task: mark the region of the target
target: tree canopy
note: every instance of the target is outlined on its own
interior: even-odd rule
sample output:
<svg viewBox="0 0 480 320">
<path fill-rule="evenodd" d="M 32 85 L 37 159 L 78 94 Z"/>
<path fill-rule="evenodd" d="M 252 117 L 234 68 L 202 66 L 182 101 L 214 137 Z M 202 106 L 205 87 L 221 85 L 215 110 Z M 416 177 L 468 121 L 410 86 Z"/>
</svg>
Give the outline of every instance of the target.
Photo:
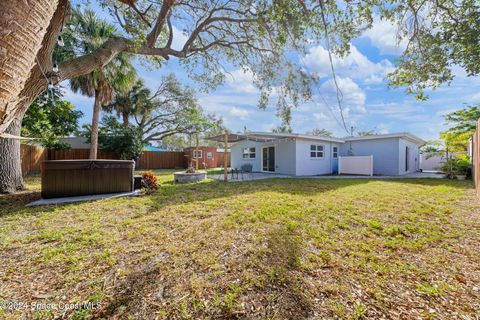
<svg viewBox="0 0 480 320">
<path fill-rule="evenodd" d="M 317 128 L 310 131 L 306 132 L 307 134 L 316 136 L 331 137 L 333 136 L 332 132 L 326 129 L 322 128 Z"/>
<path fill-rule="evenodd" d="M 198 102 L 195 96 L 194 90 L 186 86 L 182 85 L 174 75 L 171 74 L 162 78 L 160 86 L 152 93 L 149 89 L 145 87 L 142 81 L 138 81 L 131 91 L 123 95 L 118 95 L 116 100 L 114 101 L 113 106 L 121 106 L 121 112 L 128 118 L 133 118 L 131 125 L 137 127 L 141 132 L 144 143 L 148 143 L 157 142 L 169 136 L 177 134 L 190 134 L 196 132 L 202 132 L 212 127 L 219 125 L 221 121 L 212 115 L 205 114 Z M 117 112 L 119 107 L 113 107 L 109 110 Z"/>
<path fill-rule="evenodd" d="M 463 69 L 468 76 L 477 76 L 480 72 L 480 11 L 480 2 L 473 0 L 463 0 L 457 1 L 443 0 L 431 1 L 413 0 L 408 2 L 391 1 L 380 2 L 379 15 L 394 22 L 399 28 L 397 33 L 399 43 L 403 40 L 406 46 L 399 60 L 398 68 L 390 75 L 391 86 L 406 86 L 406 93 L 415 93 L 418 99 L 426 99 L 425 90 L 429 88 L 434 89 L 440 85 L 451 81 L 456 76 L 456 67 Z"/>
<path fill-rule="evenodd" d="M 80 111 L 75 109 L 73 104 L 67 101 L 55 96 L 53 100 L 51 96 L 45 95 L 39 98 L 30 106 L 22 122 L 22 136 L 36 138 L 40 138 L 42 145 L 51 148 L 62 148 L 66 147 L 57 138 L 67 136 L 78 133 L 78 124 L 79 120 L 84 114 Z"/>
</svg>

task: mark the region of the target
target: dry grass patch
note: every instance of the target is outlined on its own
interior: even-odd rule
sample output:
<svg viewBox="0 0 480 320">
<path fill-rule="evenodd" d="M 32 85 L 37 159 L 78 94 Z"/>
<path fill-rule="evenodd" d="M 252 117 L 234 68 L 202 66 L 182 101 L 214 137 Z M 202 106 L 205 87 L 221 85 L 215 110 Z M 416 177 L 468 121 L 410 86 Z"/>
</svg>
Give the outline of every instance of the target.
<svg viewBox="0 0 480 320">
<path fill-rule="evenodd" d="M 170 171 L 157 171 L 161 186 L 157 192 L 147 196 L 106 200 L 58 206 L 26 208 L 22 205 L 38 195 L 38 177 L 29 178 L 28 183 L 32 191 L 13 196 L 0 196 L 0 301 L 39 301 L 50 303 L 90 301 L 100 306 L 93 311 L 8 311 L 0 308 L 0 318 L 28 318 L 51 319 L 58 317 L 81 319 L 117 317 L 123 319 L 177 318 L 181 319 L 218 318 L 295 319 L 309 318 L 354 319 L 372 318 L 407 319 L 427 318 L 450 319 L 473 319 L 480 316 L 480 240 L 479 207 L 469 182 L 427 179 L 377 180 L 334 179 L 330 180 L 284 179 L 231 183 L 209 181 L 187 185 L 173 185 Z"/>
</svg>

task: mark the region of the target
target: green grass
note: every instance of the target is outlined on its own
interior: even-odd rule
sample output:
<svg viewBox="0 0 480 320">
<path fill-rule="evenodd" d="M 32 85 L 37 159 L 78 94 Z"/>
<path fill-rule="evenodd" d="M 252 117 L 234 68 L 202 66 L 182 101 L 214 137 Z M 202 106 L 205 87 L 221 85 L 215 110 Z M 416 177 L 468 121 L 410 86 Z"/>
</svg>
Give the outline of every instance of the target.
<svg viewBox="0 0 480 320">
<path fill-rule="evenodd" d="M 230 183 L 210 180 L 188 185 L 173 185 L 171 171 L 156 171 L 161 188 L 152 195 L 46 207 L 25 208 L 26 203 L 39 197 L 39 179 L 36 175 L 27 179 L 28 191 L 0 197 L 0 307 L 3 300 L 38 301 L 37 294 L 49 295 L 42 301 L 51 303 L 89 301 L 101 304 L 97 310 L 72 310 L 66 314 L 77 319 L 88 319 L 93 316 L 140 319 L 155 315 L 160 318 L 248 318 L 271 319 L 319 317 L 337 319 L 357 319 L 387 317 L 394 311 L 401 318 L 452 318 L 454 314 L 472 318 L 479 315 L 475 305 L 480 298 L 478 275 L 480 238 L 479 209 L 470 182 L 427 179 L 384 180 L 356 179 L 278 179 Z M 61 313 L 28 311 L 27 317 L 49 319 Z M 8 312 L 0 308 L 0 318 L 20 318 L 25 312 Z"/>
</svg>

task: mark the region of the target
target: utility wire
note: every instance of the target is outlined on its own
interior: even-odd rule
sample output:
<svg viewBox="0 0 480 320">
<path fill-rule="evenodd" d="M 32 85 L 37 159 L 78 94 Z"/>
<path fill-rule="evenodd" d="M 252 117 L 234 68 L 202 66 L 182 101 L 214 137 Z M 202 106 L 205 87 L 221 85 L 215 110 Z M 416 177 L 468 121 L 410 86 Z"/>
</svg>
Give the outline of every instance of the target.
<svg viewBox="0 0 480 320">
<path fill-rule="evenodd" d="M 329 36 L 327 23 L 326 21 L 324 9 L 323 0 L 319 0 L 319 1 L 321 12 L 322 21 L 324 26 L 325 32 L 326 42 L 329 59 L 331 69 L 333 78 L 334 84 L 336 88 L 336 97 L 340 113 L 343 126 L 343 127 L 347 133 L 351 133 L 348 129 L 346 124 L 342 106 L 341 102 L 343 98 L 343 95 L 338 85 L 335 69 L 333 63 L 332 53 L 331 52 Z"/>
</svg>

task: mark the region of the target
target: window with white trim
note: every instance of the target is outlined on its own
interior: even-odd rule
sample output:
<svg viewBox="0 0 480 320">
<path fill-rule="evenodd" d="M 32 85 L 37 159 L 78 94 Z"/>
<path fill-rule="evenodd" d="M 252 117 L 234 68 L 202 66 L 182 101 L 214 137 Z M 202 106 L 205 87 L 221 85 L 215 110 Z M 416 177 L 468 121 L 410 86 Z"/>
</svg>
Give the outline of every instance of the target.
<svg viewBox="0 0 480 320">
<path fill-rule="evenodd" d="M 212 152 L 207 152 L 207 157 L 208 159 L 212 159 L 213 155 Z"/>
<path fill-rule="evenodd" d="M 334 159 L 338 158 L 338 147 L 336 147 L 334 146 L 332 151 L 333 157 Z"/>
<path fill-rule="evenodd" d="M 245 159 L 255 159 L 256 157 L 256 151 L 255 147 L 247 147 L 242 149 L 242 157 Z"/>
<path fill-rule="evenodd" d="M 310 157 L 313 159 L 323 159 L 324 157 L 324 145 L 311 145 L 310 148 Z"/>
<path fill-rule="evenodd" d="M 193 150 L 193 158 L 196 159 L 198 158 L 202 158 L 202 150 L 198 150 L 198 152 L 197 154 L 197 150 Z"/>
</svg>

